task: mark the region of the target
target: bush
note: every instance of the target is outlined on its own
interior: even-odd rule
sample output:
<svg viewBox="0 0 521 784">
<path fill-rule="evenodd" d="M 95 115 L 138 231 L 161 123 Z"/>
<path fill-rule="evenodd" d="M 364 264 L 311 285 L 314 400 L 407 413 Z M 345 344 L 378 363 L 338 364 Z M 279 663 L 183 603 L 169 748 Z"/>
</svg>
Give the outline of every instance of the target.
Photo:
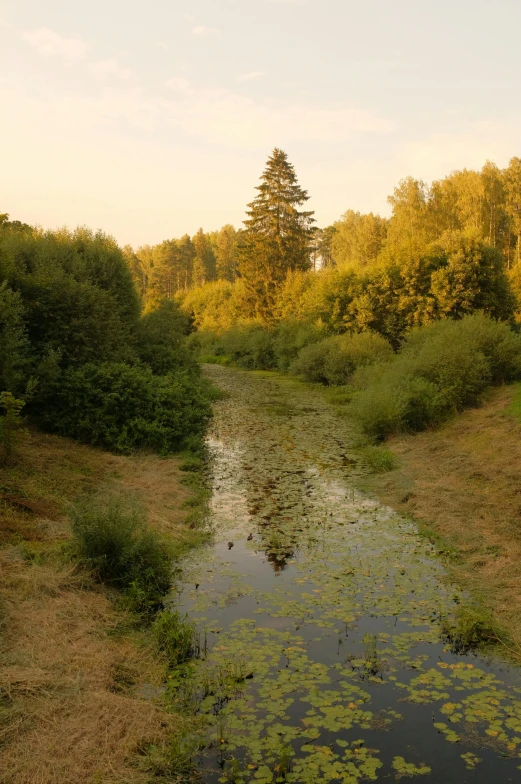
<svg viewBox="0 0 521 784">
<path fill-rule="evenodd" d="M 333 385 L 345 385 L 350 379 L 357 368 L 366 366 L 391 357 L 393 353 L 390 344 L 382 336 L 369 332 L 329 337 L 309 345 L 302 349 L 297 358 L 292 364 L 290 369 L 293 374 L 301 376 L 308 381 Z"/>
<path fill-rule="evenodd" d="M 139 358 L 149 366 L 155 374 L 162 375 L 180 370 L 187 370 L 194 375 L 198 375 L 199 367 L 187 343 L 186 338 L 190 331 L 190 320 L 181 310 L 177 302 L 170 300 L 163 300 L 156 309 L 144 315 L 138 323 L 136 347 Z"/>
<path fill-rule="evenodd" d="M 236 327 L 223 334 L 219 342 L 223 354 L 229 357 L 232 362 L 245 369 L 272 369 L 276 367 L 276 361 L 273 346 L 273 334 L 259 324 L 251 324 Z"/>
<path fill-rule="evenodd" d="M 325 330 L 323 326 L 318 326 L 312 323 L 295 320 L 285 320 L 278 323 L 274 331 L 273 342 L 273 352 L 277 368 L 283 372 L 287 372 L 291 364 L 297 357 L 300 351 L 305 347 L 315 343 L 323 338 Z"/>
<path fill-rule="evenodd" d="M 382 439 L 399 430 L 418 431 L 430 426 L 439 424 L 454 412 L 479 403 L 482 393 L 490 383 L 498 383 L 521 377 L 521 338 L 505 324 L 497 322 L 481 314 L 475 314 L 458 321 L 446 320 L 419 328 L 411 332 L 398 355 L 391 361 L 363 368 L 355 373 L 353 383 L 356 389 L 350 407 L 350 412 L 359 419 L 363 429 L 371 438 Z"/>
<path fill-rule="evenodd" d="M 135 499 L 110 496 L 99 496 L 85 498 L 72 509 L 70 516 L 78 555 L 96 574 L 99 579 L 125 592 L 133 609 L 142 612 L 157 607 L 170 587 L 172 568 L 172 554 L 168 543 L 148 526 L 145 512 Z"/>
<path fill-rule="evenodd" d="M 190 446 L 196 440 L 202 438 L 211 410 L 202 384 L 185 373 L 157 376 L 146 366 L 130 367 L 121 363 L 104 363 L 99 365 L 87 364 L 77 369 L 65 371 L 46 391 L 45 401 L 41 404 L 38 414 L 40 421 L 49 429 L 62 435 L 71 436 L 83 442 L 106 447 L 119 452 L 127 453 L 136 448 L 147 448 L 165 454 Z"/>
</svg>

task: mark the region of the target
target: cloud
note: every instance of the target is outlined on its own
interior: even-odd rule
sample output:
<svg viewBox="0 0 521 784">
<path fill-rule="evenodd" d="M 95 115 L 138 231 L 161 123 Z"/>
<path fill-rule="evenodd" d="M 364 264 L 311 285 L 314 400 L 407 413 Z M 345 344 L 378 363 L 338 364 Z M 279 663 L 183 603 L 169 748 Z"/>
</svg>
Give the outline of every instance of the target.
<svg viewBox="0 0 521 784">
<path fill-rule="evenodd" d="M 68 62 L 77 61 L 85 59 L 89 50 L 88 44 L 76 38 L 67 38 L 62 36 L 49 28 L 41 28 L 33 30 L 29 30 L 22 33 L 22 39 L 35 48 L 41 54 L 45 55 L 58 56 Z"/>
<path fill-rule="evenodd" d="M 179 93 L 186 95 L 192 95 L 194 91 L 191 84 L 188 80 L 183 77 L 172 77 L 165 82 L 166 87 Z"/>
<path fill-rule="evenodd" d="M 129 79 L 132 75 L 132 71 L 128 68 L 122 66 L 116 58 L 114 57 L 90 63 L 86 69 L 100 79 L 115 78 L 125 80 Z"/>
<path fill-rule="evenodd" d="M 192 135 L 202 136 L 210 142 L 253 149 L 276 143 L 299 140 L 329 142 L 343 142 L 360 133 L 384 134 L 394 130 L 396 125 L 393 121 L 369 110 L 339 105 L 320 106 L 299 102 L 292 104 L 256 101 L 252 98 L 224 89 L 195 88 L 176 81 L 179 94 L 177 100 L 165 101 L 162 110 L 165 120 L 183 129 Z"/>
<path fill-rule="evenodd" d="M 192 34 L 197 37 L 204 38 L 222 38 L 222 33 L 219 29 L 200 25 L 192 28 Z"/>
<path fill-rule="evenodd" d="M 519 115 L 506 122 L 486 121 L 467 123 L 465 127 L 427 135 L 420 140 L 409 142 L 405 147 L 401 157 L 403 162 L 404 169 L 426 180 L 431 180 L 446 176 L 451 170 L 466 168 L 481 168 L 487 159 L 496 161 L 499 165 L 507 165 L 509 159 L 518 145 L 519 135 L 518 129 L 521 118 Z"/>
<path fill-rule="evenodd" d="M 254 80 L 261 77 L 265 75 L 265 72 L 261 71 L 253 71 L 247 73 L 241 74 L 236 77 L 237 81 L 242 82 L 246 82 Z"/>
</svg>

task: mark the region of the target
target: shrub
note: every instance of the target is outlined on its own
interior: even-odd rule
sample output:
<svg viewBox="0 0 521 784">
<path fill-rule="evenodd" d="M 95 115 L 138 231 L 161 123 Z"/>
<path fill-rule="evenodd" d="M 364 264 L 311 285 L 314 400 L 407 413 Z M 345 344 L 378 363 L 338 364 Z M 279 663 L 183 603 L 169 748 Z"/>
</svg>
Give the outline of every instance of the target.
<svg viewBox="0 0 521 784">
<path fill-rule="evenodd" d="M 160 651 L 166 655 L 170 667 L 174 667 L 199 653 L 199 636 L 194 623 L 189 621 L 187 617 L 182 618 L 178 612 L 167 609 L 157 616 L 152 627 L 153 633 Z"/>
<path fill-rule="evenodd" d="M 141 611 L 149 610 L 158 606 L 171 585 L 172 555 L 169 545 L 153 530 L 148 526 L 145 512 L 135 499 L 112 496 L 92 496 L 82 500 L 72 509 L 70 516 L 78 555 L 96 574 L 99 579 L 125 592 L 134 610 Z"/>
<path fill-rule="evenodd" d="M 67 371 L 47 389 L 45 399 L 39 410 L 39 418 L 46 427 L 62 435 L 71 436 L 81 441 L 125 453 L 139 447 L 154 450 L 164 454 L 190 446 L 193 441 L 201 438 L 211 412 L 203 385 L 186 373 L 157 376 L 146 366 L 130 367 L 121 363 L 103 363 L 98 365 L 88 364 L 76 369 Z"/>
<path fill-rule="evenodd" d="M 190 330 L 190 320 L 181 310 L 177 302 L 170 300 L 163 300 L 156 309 L 144 315 L 138 323 L 136 346 L 139 358 L 149 366 L 155 374 L 164 374 L 181 370 L 187 370 L 196 376 L 199 372 L 199 368 L 186 341 L 186 337 Z"/>
<path fill-rule="evenodd" d="M 246 369 L 271 369 L 277 367 L 273 347 L 273 335 L 259 324 L 250 324 L 235 327 L 222 335 L 220 342 L 222 352 L 234 363 Z"/>
<path fill-rule="evenodd" d="M 390 387 L 383 383 L 370 385 L 365 389 L 354 394 L 348 408 L 349 412 L 359 423 L 365 434 L 372 439 L 381 440 L 400 430 L 403 422 L 404 401 L 399 389 Z"/>
<path fill-rule="evenodd" d="M 510 380 L 521 376 L 521 337 L 505 325 L 478 313 L 457 321 L 448 320 L 427 325 L 411 332 L 398 355 L 391 361 L 364 368 L 355 373 L 353 383 L 357 390 L 350 406 L 351 413 L 358 418 L 364 431 L 373 438 L 382 439 L 399 430 L 418 431 L 426 427 L 439 424 L 454 412 L 479 403 L 482 393 L 490 383 Z"/>
<path fill-rule="evenodd" d="M 274 331 L 273 342 L 273 352 L 277 368 L 283 372 L 287 372 L 291 364 L 296 358 L 301 350 L 305 347 L 315 343 L 324 337 L 325 328 L 308 322 L 304 322 L 296 320 L 285 320 L 278 323 Z"/>
<path fill-rule="evenodd" d="M 393 352 L 389 343 L 382 336 L 369 332 L 329 337 L 309 345 L 302 349 L 297 358 L 291 365 L 291 373 L 301 376 L 308 381 L 334 385 L 345 385 L 350 379 L 356 369 L 391 357 Z"/>
</svg>

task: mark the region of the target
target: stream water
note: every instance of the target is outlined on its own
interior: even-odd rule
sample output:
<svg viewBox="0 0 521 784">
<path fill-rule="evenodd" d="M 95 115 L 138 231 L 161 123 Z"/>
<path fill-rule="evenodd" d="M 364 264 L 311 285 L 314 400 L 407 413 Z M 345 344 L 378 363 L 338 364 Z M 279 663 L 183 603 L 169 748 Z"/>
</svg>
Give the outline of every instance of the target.
<svg viewBox="0 0 521 784">
<path fill-rule="evenodd" d="M 290 782 L 303 783 L 393 780 L 412 775 L 441 784 L 521 782 L 521 680 L 516 669 L 469 654 L 457 655 L 441 639 L 440 619 L 453 616 L 461 599 L 459 590 L 444 579 L 444 567 L 431 546 L 410 522 L 357 489 L 362 471 L 352 450 L 349 424 L 325 401 L 322 391 L 280 377 L 211 366 L 206 371 L 230 396 L 217 404 L 208 446 L 213 457 L 212 542 L 186 559 L 176 604 L 200 625 L 206 655 L 190 664 L 195 676 L 180 682 L 186 696 L 207 719 L 207 748 L 200 765 L 203 782 Z"/>
</svg>

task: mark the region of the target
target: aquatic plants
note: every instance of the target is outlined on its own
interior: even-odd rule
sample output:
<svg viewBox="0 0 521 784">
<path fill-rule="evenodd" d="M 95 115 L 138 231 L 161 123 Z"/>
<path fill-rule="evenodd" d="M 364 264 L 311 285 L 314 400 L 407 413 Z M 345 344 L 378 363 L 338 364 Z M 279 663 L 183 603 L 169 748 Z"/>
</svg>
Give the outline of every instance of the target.
<svg viewBox="0 0 521 784">
<path fill-rule="evenodd" d="M 354 489 L 361 466 L 356 460 L 349 423 L 333 414 L 314 390 L 290 379 L 246 374 L 216 367 L 208 370 L 232 395 L 218 404 L 209 446 L 214 458 L 212 470 L 214 489 L 211 508 L 216 544 L 194 554 L 185 564 L 181 605 L 208 635 L 207 657 L 187 662 L 180 698 L 208 720 L 203 758 L 208 782 L 329 782 L 337 780 L 354 784 L 383 776 L 419 776 L 433 770 L 448 744 L 458 743 L 454 775 L 464 777 L 468 760 L 459 755 L 480 745 L 502 756 L 510 774 L 517 768 L 521 754 L 521 690 L 515 685 L 506 689 L 502 674 L 473 656 L 456 655 L 441 638 L 443 618 L 455 624 L 459 606 L 454 601 L 454 589 L 443 582 L 443 568 L 431 543 L 418 535 L 414 525 Z M 292 406 L 291 418 L 272 417 L 273 407 Z"/>
</svg>

